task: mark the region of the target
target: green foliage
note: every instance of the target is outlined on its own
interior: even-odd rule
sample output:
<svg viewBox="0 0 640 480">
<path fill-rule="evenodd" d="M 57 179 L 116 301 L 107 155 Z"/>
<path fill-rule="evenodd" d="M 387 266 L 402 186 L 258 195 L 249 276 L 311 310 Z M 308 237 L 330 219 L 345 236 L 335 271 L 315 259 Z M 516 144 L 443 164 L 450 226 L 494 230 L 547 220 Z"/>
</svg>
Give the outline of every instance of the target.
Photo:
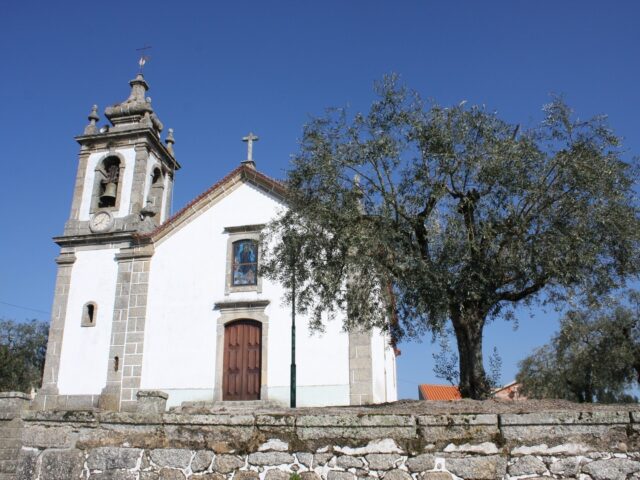
<svg viewBox="0 0 640 480">
<path fill-rule="evenodd" d="M 459 385 L 459 372 L 458 368 L 459 362 L 458 356 L 451 350 L 449 338 L 450 334 L 448 331 L 447 334 L 440 335 L 438 340 L 439 346 L 439 351 L 432 354 L 434 362 L 433 367 L 433 371 L 436 377 L 444 380 L 453 386 Z M 489 370 L 488 381 L 489 385 L 492 390 L 501 386 L 502 368 L 502 359 L 497 348 L 498 347 L 494 347 L 489 358 Z"/>
<path fill-rule="evenodd" d="M 488 379 L 490 387 L 494 389 L 502 386 L 502 359 L 497 348 L 498 347 L 494 347 L 492 353 L 489 358 L 489 374 Z"/>
<path fill-rule="evenodd" d="M 582 402 L 619 402 L 638 401 L 625 392 L 640 380 L 640 298 L 635 294 L 631 299 L 631 306 L 625 306 L 618 303 L 602 308 L 571 311 L 561 320 L 560 330 L 547 345 L 539 348 L 521 362 L 517 380 L 522 383 L 522 392 L 530 398 L 559 398 Z"/>
<path fill-rule="evenodd" d="M 459 382 L 459 375 L 458 366 L 459 362 L 458 357 L 451 349 L 448 335 L 440 335 L 439 340 L 439 351 L 432 354 L 434 362 L 433 370 L 436 377 L 444 380 L 453 386 L 457 385 Z"/>
<path fill-rule="evenodd" d="M 0 319 L 0 391 L 20 391 L 28 393 L 32 387 L 36 388 L 40 386 L 43 372 L 48 334 L 48 324 L 35 320 L 27 322 L 17 322 L 5 319 Z"/>
<path fill-rule="evenodd" d="M 297 473 L 295 472 L 290 475 L 290 480 L 300 480 L 303 478 Z"/>
<path fill-rule="evenodd" d="M 418 95 L 398 85 L 393 76 L 376 85 L 378 95 L 369 112 L 349 118 L 344 110 L 333 110 L 305 125 L 301 145 L 288 176 L 289 207 L 265 232 L 263 274 L 290 287 L 294 274 L 297 281 L 296 301 L 299 311 L 310 315 L 318 328 L 337 311 L 347 311 L 346 328 L 376 326 L 391 332 L 396 339 L 418 337 L 429 331 L 438 334 L 451 319 L 458 347 L 461 394 L 475 398 L 486 396 L 490 388 L 482 362 L 482 336 L 486 322 L 495 317 L 511 318 L 514 305 L 539 301 L 558 303 L 579 291 L 599 295 L 622 284 L 629 275 L 636 275 L 640 269 L 640 224 L 638 203 L 632 192 L 638 169 L 622 160 L 617 140 L 602 117 L 578 121 L 560 98 L 544 107 L 545 119 L 540 125 L 527 130 L 508 123 L 482 107 L 461 104 L 448 108 L 423 102 Z"/>
</svg>

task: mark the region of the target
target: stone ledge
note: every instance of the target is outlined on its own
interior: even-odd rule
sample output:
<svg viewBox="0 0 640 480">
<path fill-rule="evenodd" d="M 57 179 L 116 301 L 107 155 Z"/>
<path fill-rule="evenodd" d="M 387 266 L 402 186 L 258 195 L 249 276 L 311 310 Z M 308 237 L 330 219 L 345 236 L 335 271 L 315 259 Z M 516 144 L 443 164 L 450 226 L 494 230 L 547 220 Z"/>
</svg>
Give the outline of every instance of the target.
<svg viewBox="0 0 640 480">
<path fill-rule="evenodd" d="M 165 413 L 113 412 L 94 410 L 23 411 L 21 415 L 26 422 L 134 424 L 153 424 L 243 426 L 262 426 L 306 428 L 349 429 L 397 428 L 405 430 L 410 429 L 416 432 L 426 429 L 441 428 L 448 429 L 477 427 L 482 428 L 516 429 L 522 427 L 562 427 L 571 429 L 605 427 L 610 426 L 619 428 L 640 423 L 640 411 L 580 412 L 549 412 L 514 414 L 469 414 L 429 415 L 350 413 L 310 414 L 283 409 L 283 412 L 247 413 L 238 412 L 218 413 Z M 0 397 L 0 410 L 2 399 L 24 401 L 30 401 L 29 396 L 17 393 Z M 144 398 L 164 398 L 162 392 L 140 392 Z"/>
<path fill-rule="evenodd" d="M 504 426 L 552 425 L 597 425 L 620 424 L 630 424 L 630 419 L 629 412 L 623 411 L 596 411 L 592 412 L 548 412 L 513 414 L 500 414 L 501 424 Z M 640 412 L 631 412 L 632 415 Z"/>
<path fill-rule="evenodd" d="M 486 426 L 498 425 L 498 414 L 452 414 L 450 415 L 422 415 L 418 416 L 418 425 L 423 426 L 475 426 L 479 425 Z"/>
<path fill-rule="evenodd" d="M 94 424 L 98 422 L 98 413 L 94 411 L 26 411 L 22 413 L 22 419 L 26 422 L 59 423 L 65 423 Z"/>
<path fill-rule="evenodd" d="M 0 401 L 3 399 L 13 399 L 15 398 L 30 401 L 31 399 L 30 395 L 27 394 L 22 392 L 10 391 L 12 392 L 0 392 Z"/>
<path fill-rule="evenodd" d="M 255 418 L 253 415 L 231 414 L 214 414 L 210 415 L 198 414 L 189 415 L 175 414 L 165 414 L 163 417 L 163 423 L 168 424 L 181 425 L 185 424 L 194 425 L 209 425 L 232 426 L 255 426 Z"/>
<path fill-rule="evenodd" d="M 303 415 L 296 417 L 296 426 L 301 427 L 416 427 L 416 422 L 415 417 L 410 415 L 383 415 L 365 414 L 359 415 L 348 414 L 344 415 Z"/>
<path fill-rule="evenodd" d="M 296 422 L 296 415 L 274 415 L 258 414 L 255 418 L 255 424 L 259 427 L 264 426 L 285 427 L 293 427 Z"/>
<path fill-rule="evenodd" d="M 137 393 L 137 397 L 140 398 L 149 398 L 147 397 L 156 398 L 161 398 L 165 400 L 167 400 L 169 396 L 168 394 L 162 391 L 158 390 L 139 390 Z"/>
</svg>

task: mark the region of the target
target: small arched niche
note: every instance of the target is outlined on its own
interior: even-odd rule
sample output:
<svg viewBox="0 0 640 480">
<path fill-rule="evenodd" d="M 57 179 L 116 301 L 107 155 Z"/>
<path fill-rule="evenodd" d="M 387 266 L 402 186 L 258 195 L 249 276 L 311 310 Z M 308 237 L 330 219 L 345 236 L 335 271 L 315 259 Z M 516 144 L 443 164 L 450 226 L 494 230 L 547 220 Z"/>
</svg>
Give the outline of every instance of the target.
<svg viewBox="0 0 640 480">
<path fill-rule="evenodd" d="M 162 202 L 164 187 L 164 176 L 162 171 L 160 167 L 155 167 L 152 172 L 151 181 L 151 185 L 148 199 L 151 204 L 154 208 L 159 210 L 161 206 Z"/>
<path fill-rule="evenodd" d="M 82 312 L 81 327 L 92 327 L 96 325 L 97 313 L 97 304 L 94 302 L 87 302 L 83 307 Z"/>
<path fill-rule="evenodd" d="M 160 166 L 156 166 L 152 169 L 151 174 L 149 188 L 146 199 L 145 206 L 140 213 L 145 217 L 150 217 L 157 226 L 160 223 L 161 219 L 162 206 L 164 193 L 164 182 L 165 180 L 163 171 Z"/>
</svg>

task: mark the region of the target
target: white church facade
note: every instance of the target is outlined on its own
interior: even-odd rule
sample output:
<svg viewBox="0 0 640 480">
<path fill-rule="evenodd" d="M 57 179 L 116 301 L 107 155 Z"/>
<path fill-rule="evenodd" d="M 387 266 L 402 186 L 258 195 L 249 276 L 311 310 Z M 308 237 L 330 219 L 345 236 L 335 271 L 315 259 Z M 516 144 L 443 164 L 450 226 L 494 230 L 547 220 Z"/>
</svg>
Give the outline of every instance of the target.
<svg viewBox="0 0 640 480">
<path fill-rule="evenodd" d="M 249 150 L 248 159 L 173 216 L 170 209 L 174 178 L 180 166 L 174 155 L 172 130 L 161 140 L 163 126 L 145 95 L 149 87 L 141 73 L 132 81 L 130 98 L 105 110 L 109 125 L 98 128 L 97 106 L 93 108 L 83 134 L 77 137 L 80 151 L 70 217 L 61 236 L 54 238 L 60 250 L 43 384 L 35 400 L 41 409 L 90 408 L 124 411 L 135 410 L 138 391 L 160 390 L 168 394 L 168 408 L 187 401 L 220 402 L 243 400 L 266 400 L 284 405 L 290 402 L 291 310 L 283 301 L 282 286 L 258 275 L 260 230 L 287 205 L 284 185 L 257 171 Z M 296 315 L 297 406 L 353 405 L 397 400 L 395 347 L 383 332 L 344 332 L 340 318 L 327 323 L 325 333 L 311 332 L 306 317 Z"/>
</svg>

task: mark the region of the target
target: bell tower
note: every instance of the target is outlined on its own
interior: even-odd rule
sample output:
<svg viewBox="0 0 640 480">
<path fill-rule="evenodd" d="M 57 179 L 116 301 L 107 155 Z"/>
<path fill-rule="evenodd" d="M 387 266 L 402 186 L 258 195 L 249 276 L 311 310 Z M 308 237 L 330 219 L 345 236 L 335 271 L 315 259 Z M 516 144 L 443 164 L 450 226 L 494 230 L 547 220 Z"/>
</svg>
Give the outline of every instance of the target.
<svg viewBox="0 0 640 480">
<path fill-rule="evenodd" d="M 181 168 L 174 156 L 173 147 L 174 142 L 173 131 L 169 129 L 163 144 L 161 140 L 163 125 L 153 109 L 150 98 L 145 96 L 149 87 L 141 72 L 129 83 L 131 90 L 129 97 L 123 102 L 107 107 L 104 113 L 109 123 L 98 127 L 99 116 L 95 104 L 88 117 L 89 121 L 82 135 L 75 138 L 80 145 L 79 161 L 70 217 L 65 226 L 64 236 L 76 236 L 113 234 L 120 235 L 126 232 L 144 233 L 151 230 L 168 218 L 175 171 Z"/>
<path fill-rule="evenodd" d="M 131 90 L 127 100 L 105 108 L 104 114 L 109 123 L 101 124 L 97 105 L 92 108 L 82 135 L 76 137 L 80 150 L 71 210 L 62 235 L 53 239 L 62 248 L 56 260 L 58 267 L 42 387 L 36 398 L 36 406 L 43 409 L 77 407 L 97 407 L 101 402 L 116 410 L 132 395 L 133 385 L 139 384 L 142 354 L 143 335 L 149 262 L 153 249 L 138 248 L 137 235 L 150 232 L 169 219 L 174 175 L 180 167 L 174 156 L 174 138 L 171 128 L 162 141 L 163 125 L 153 109 L 150 98 L 146 96 L 149 87 L 141 71 L 129 83 Z M 121 388 L 123 384 L 130 388 L 125 391 Z M 125 337 L 129 348 L 125 352 Z"/>
</svg>

